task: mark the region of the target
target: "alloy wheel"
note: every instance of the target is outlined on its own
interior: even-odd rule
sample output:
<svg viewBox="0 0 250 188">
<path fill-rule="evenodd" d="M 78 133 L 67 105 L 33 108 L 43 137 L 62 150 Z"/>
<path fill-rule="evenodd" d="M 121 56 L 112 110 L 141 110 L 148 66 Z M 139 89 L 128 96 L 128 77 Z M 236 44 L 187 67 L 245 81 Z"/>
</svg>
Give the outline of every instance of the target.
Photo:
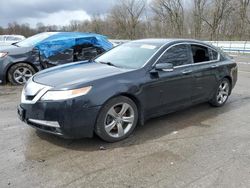
<svg viewBox="0 0 250 188">
<path fill-rule="evenodd" d="M 28 80 L 29 78 L 33 76 L 32 71 L 25 67 L 21 67 L 17 68 L 14 72 L 13 77 L 15 81 L 19 84 L 25 84 Z"/>
<path fill-rule="evenodd" d="M 135 120 L 135 113 L 131 105 L 127 103 L 120 103 L 113 106 L 108 110 L 105 120 L 105 130 L 109 136 L 116 138 L 118 138 L 122 137 L 128 133 L 131 129 Z"/>
<path fill-rule="evenodd" d="M 217 95 L 217 101 L 219 104 L 223 104 L 227 99 L 229 95 L 229 92 L 230 88 L 229 83 L 225 80 L 223 81 L 222 81 L 219 87 Z"/>
</svg>

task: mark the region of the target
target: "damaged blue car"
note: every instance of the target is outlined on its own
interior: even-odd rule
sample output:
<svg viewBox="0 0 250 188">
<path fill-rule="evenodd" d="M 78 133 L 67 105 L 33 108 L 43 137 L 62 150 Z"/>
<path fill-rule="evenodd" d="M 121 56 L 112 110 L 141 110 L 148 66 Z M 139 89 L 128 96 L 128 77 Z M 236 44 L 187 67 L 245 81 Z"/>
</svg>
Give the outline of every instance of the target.
<svg viewBox="0 0 250 188">
<path fill-rule="evenodd" d="M 29 78 L 33 76 L 37 72 L 47 68 L 72 62 L 81 61 L 86 61 L 91 59 L 109 50 L 114 46 L 109 42 L 105 36 L 97 34 L 91 33 L 69 32 L 45 32 L 33 36 L 28 38 L 24 40 L 13 44 L 9 46 L 0 47 L 0 84 L 4 84 L 9 82 L 13 85 L 22 85 L 26 83 Z"/>
</svg>

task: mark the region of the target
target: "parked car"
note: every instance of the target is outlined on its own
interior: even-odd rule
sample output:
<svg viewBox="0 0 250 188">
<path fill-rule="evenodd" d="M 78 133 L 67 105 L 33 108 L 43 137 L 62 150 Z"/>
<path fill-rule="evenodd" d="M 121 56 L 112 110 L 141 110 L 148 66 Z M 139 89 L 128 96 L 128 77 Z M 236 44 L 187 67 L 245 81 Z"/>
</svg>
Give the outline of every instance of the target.
<svg viewBox="0 0 250 188">
<path fill-rule="evenodd" d="M 137 124 L 143 124 L 148 119 L 179 110 L 198 103 L 207 102 L 214 106 L 219 107 L 225 104 L 235 85 L 237 80 L 237 65 L 235 61 L 216 48 L 208 44 L 194 40 L 158 39 L 146 39 L 129 42 L 116 47 L 97 58 L 91 63 L 74 63 L 53 68 L 42 71 L 33 76 L 26 85 L 23 90 L 21 99 L 21 103 L 18 108 L 18 112 L 20 119 L 38 130 L 64 137 L 74 138 L 91 137 L 94 132 L 102 139 L 109 142 L 113 142 L 121 140 L 129 136 L 135 128 Z"/>
<path fill-rule="evenodd" d="M 89 60 L 102 53 L 112 48 L 112 44 L 108 41 L 106 37 L 101 35 L 90 33 L 66 32 L 46 32 L 35 35 L 20 42 L 10 45 L 12 46 L 0 47 L 0 83 L 5 83 L 8 81 L 14 85 L 18 85 L 25 84 L 28 79 L 37 72 L 44 69 L 58 65 L 76 61 Z"/>
<path fill-rule="evenodd" d="M 17 42 L 21 41 L 25 39 L 25 37 L 21 35 L 0 35 L 0 46 L 7 46 Z"/>
</svg>

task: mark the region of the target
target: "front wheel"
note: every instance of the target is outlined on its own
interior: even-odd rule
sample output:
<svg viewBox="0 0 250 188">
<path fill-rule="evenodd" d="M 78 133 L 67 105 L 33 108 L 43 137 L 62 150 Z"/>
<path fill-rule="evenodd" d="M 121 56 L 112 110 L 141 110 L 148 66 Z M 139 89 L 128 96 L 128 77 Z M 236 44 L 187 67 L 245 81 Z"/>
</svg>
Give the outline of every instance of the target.
<svg viewBox="0 0 250 188">
<path fill-rule="evenodd" d="M 210 102 L 211 105 L 216 107 L 220 107 L 224 105 L 228 99 L 231 89 L 231 85 L 228 79 L 224 78 L 220 83 L 217 89 L 217 91 L 213 97 L 213 98 Z"/>
<path fill-rule="evenodd" d="M 138 119 L 138 112 L 137 107 L 134 102 L 130 99 L 126 97 L 122 96 L 109 100 L 101 110 L 96 123 L 95 130 L 96 133 L 99 137 L 108 142 L 115 142 L 124 139 L 130 135 L 136 126 Z"/>
<path fill-rule="evenodd" d="M 9 82 L 13 85 L 23 85 L 27 82 L 29 78 L 33 76 L 35 73 L 36 72 L 32 66 L 26 63 L 19 63 L 12 66 L 11 67 L 8 72 L 8 78 Z"/>
</svg>

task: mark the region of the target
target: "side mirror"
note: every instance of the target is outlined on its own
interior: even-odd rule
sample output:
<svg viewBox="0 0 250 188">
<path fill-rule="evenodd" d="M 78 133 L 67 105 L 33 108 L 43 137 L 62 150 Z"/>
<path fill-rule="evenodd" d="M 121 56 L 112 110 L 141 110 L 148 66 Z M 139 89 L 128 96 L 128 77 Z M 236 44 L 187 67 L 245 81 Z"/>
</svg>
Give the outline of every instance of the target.
<svg viewBox="0 0 250 188">
<path fill-rule="evenodd" d="M 174 69 L 173 64 L 169 63 L 159 63 L 155 65 L 155 70 L 168 72 L 172 72 Z"/>
</svg>

